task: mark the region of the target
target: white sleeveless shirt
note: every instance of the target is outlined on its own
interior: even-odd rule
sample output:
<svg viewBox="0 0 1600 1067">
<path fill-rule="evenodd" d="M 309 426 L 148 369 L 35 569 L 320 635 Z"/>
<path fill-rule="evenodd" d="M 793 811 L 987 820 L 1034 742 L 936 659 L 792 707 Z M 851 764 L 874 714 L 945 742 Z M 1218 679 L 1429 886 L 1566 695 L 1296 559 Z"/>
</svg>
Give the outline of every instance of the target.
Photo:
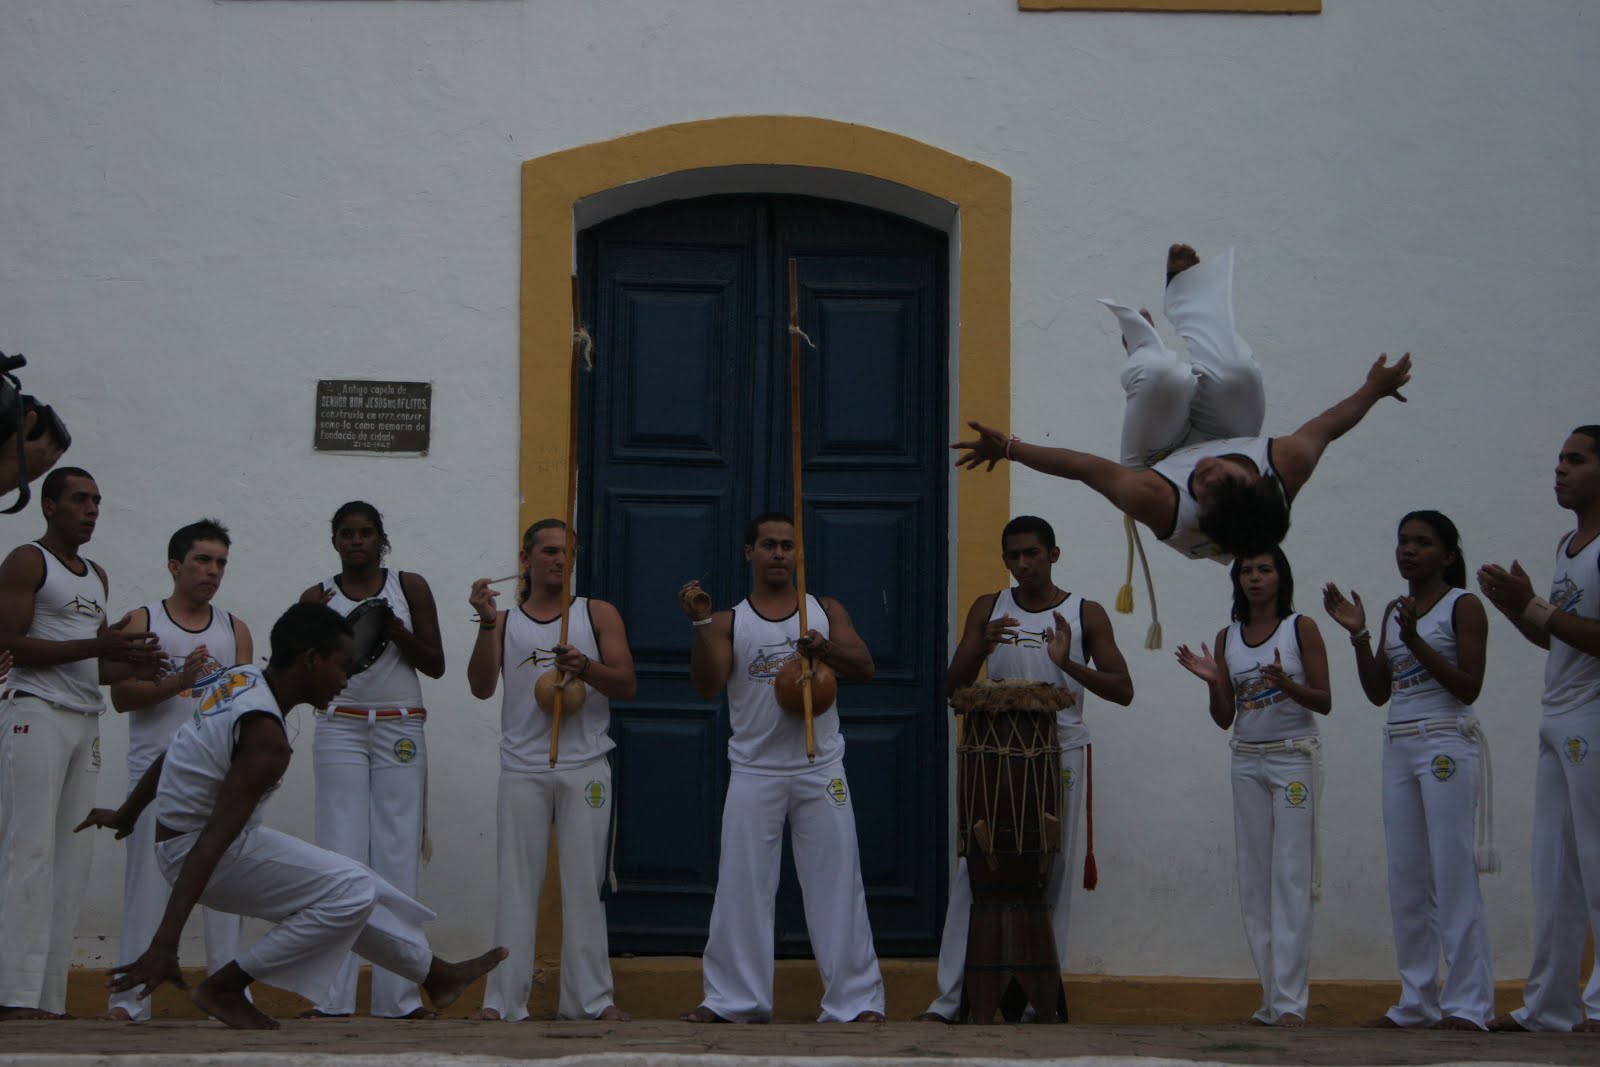
<svg viewBox="0 0 1600 1067">
<path fill-rule="evenodd" d="M 792 774 L 823 767 L 842 759 L 845 745 L 839 727 L 837 701 L 827 709 L 813 708 L 813 727 L 816 751 L 816 764 L 809 763 L 805 749 L 803 717 L 783 710 L 776 701 L 773 684 L 784 663 L 797 657 L 796 644 L 800 636 L 798 610 L 781 620 L 765 619 L 745 600 L 734 607 L 732 626 L 733 662 L 727 689 L 732 735 L 729 742 L 729 762 L 740 769 L 767 774 Z M 830 634 L 829 620 L 817 597 L 807 595 L 807 626 L 826 637 Z"/>
<path fill-rule="evenodd" d="M 1391 676 L 1391 695 L 1387 720 L 1390 725 L 1457 716 L 1468 712 L 1469 708 L 1445 688 L 1423 665 L 1401 640 L 1397 612 L 1390 611 L 1384 625 L 1383 646 Z M 1467 591 L 1452 587 L 1416 624 L 1417 634 L 1421 640 L 1451 664 L 1459 665 L 1454 619 L 1455 604 Z"/>
<path fill-rule="evenodd" d="M 1193 494 L 1190 483 L 1196 465 L 1204 458 L 1238 454 L 1252 461 L 1261 475 L 1273 478 L 1281 494 L 1283 486 L 1270 459 L 1271 438 L 1256 437 L 1216 439 L 1177 449 L 1150 467 L 1175 487 L 1177 499 L 1173 529 L 1161 542 L 1193 559 L 1212 559 L 1225 565 L 1233 560 L 1200 529 L 1200 508 Z"/>
<path fill-rule="evenodd" d="M 246 665 L 226 670 L 196 684 L 190 721 L 178 729 L 166 754 L 155 803 L 158 823 L 178 832 L 202 830 L 212 814 L 222 782 L 231 767 L 241 719 L 250 714 L 268 714 L 282 724 L 284 717 L 260 668 Z M 245 830 L 263 821 L 265 797 L 247 819 Z"/>
<path fill-rule="evenodd" d="M 208 662 L 202 669 L 195 687 L 181 692 L 155 705 L 129 712 L 129 748 L 127 758 L 130 785 L 134 784 L 154 760 L 166 751 L 176 731 L 193 716 L 193 692 L 217 672 L 237 664 L 237 648 L 232 616 L 211 605 L 208 625 L 199 631 L 187 630 L 173 619 L 161 600 L 145 606 L 149 621 L 147 629 L 159 639 L 162 650 L 170 658 L 171 666 L 163 672 L 162 678 L 176 673 L 193 650 L 202 645 L 208 648 Z"/>
<path fill-rule="evenodd" d="M 346 689 L 333 701 L 330 707 L 344 706 L 379 710 L 423 707 L 421 689 L 416 670 L 404 660 L 397 645 L 391 642 L 372 666 L 350 679 Z M 375 597 L 386 601 L 391 611 L 410 629 L 414 629 L 410 606 L 401 584 L 401 571 L 390 568 L 384 571 L 384 583 Z M 347 617 L 360 603 L 347 597 L 331 577 L 322 586 L 334 594 L 327 605 Z"/>
<path fill-rule="evenodd" d="M 1556 638 L 1552 638 L 1546 665 L 1543 707 L 1545 716 L 1553 716 L 1600 704 L 1600 658 L 1588 655 Z M 1572 557 L 1567 551 L 1575 532 L 1567 535 L 1558 547 L 1549 601 L 1559 610 L 1589 619 L 1600 619 L 1600 535 Z"/>
<path fill-rule="evenodd" d="M 1249 646 L 1244 639 L 1242 623 L 1232 623 L 1226 633 L 1224 658 L 1231 678 L 1235 697 L 1234 739 L 1244 743 L 1261 744 L 1317 734 L 1314 713 L 1268 682 L 1263 675 L 1263 668 L 1271 665 L 1277 655 L 1286 676 L 1300 684 L 1306 684 L 1306 679 L 1297 632 L 1299 614 L 1295 613 L 1280 622 L 1270 637 L 1257 646 Z"/>
<path fill-rule="evenodd" d="M 82 575 L 74 572 L 52 552 L 36 542 L 32 544 L 43 556 L 44 578 L 35 593 L 33 616 L 26 637 L 56 642 L 94 639 L 107 619 L 106 607 L 107 589 L 91 561 L 80 556 L 84 569 Z M 6 685 L 81 714 L 100 715 L 105 707 L 100 687 L 98 659 L 93 657 L 47 667 L 13 667 Z"/>
<path fill-rule="evenodd" d="M 575 717 L 564 710 L 556 768 L 549 765 L 549 748 L 553 717 L 538 706 L 534 697 L 536 680 L 554 665 L 560 633 L 560 616 L 541 621 L 530 618 L 520 606 L 508 610 L 502 638 L 502 708 L 501 769 L 520 774 L 542 773 L 578 766 L 604 756 L 616 746 L 609 734 L 609 699 L 586 682 L 584 703 Z M 588 598 L 574 597 L 569 610 L 568 644 L 597 662 L 603 662 L 595 635 Z"/>
<path fill-rule="evenodd" d="M 1069 690 L 1075 699 L 1072 706 L 1058 711 L 1056 715 L 1060 747 L 1065 751 L 1084 747 L 1091 739 L 1083 720 L 1085 691 L 1083 686 L 1057 666 L 1047 653 L 1044 632 L 1055 627 L 1053 613 L 1059 612 L 1071 628 L 1068 659 L 1079 664 L 1086 664 L 1083 648 L 1082 597 L 1071 593 L 1058 605 L 1040 612 L 1031 612 L 1021 608 L 1014 598 L 1015 589 L 1009 588 L 997 594 L 990 619 L 1009 616 L 1018 620 L 1015 642 L 998 644 L 985 660 L 989 680 L 1022 680 L 1043 681 Z"/>
</svg>

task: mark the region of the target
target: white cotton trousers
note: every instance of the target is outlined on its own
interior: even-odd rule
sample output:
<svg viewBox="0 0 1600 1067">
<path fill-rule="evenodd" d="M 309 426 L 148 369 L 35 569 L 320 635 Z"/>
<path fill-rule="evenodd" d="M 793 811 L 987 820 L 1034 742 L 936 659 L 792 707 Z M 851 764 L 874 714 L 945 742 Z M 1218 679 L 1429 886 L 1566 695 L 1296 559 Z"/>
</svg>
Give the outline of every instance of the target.
<svg viewBox="0 0 1600 1067">
<path fill-rule="evenodd" d="M 703 962 L 704 1007 L 733 1022 L 767 1022 L 773 1013 L 775 913 L 784 826 L 788 821 L 808 932 L 824 988 L 819 1022 L 849 1022 L 865 1011 L 884 1012 L 885 994 L 868 918 L 853 809 L 842 761 L 789 774 L 758 774 L 735 767 L 730 775 L 723 816 L 718 881 Z"/>
<path fill-rule="evenodd" d="M 1475 836 L 1481 758 L 1477 743 L 1452 724 L 1441 724 L 1411 735 L 1386 737 L 1382 770 L 1382 795 L 1390 902 L 1396 955 L 1401 983 L 1401 1001 L 1386 1012 L 1389 1019 L 1401 1027 L 1427 1026 L 1447 1015 L 1485 1026 L 1493 1014 L 1493 969 L 1486 912 L 1478 881 Z M 1448 973 L 1440 986 L 1441 955 Z"/>
<path fill-rule="evenodd" d="M 1217 439 L 1258 436 L 1265 416 L 1265 395 L 1262 372 L 1248 344 L 1235 332 L 1232 302 L 1232 249 L 1182 272 L 1166 287 L 1165 314 L 1187 344 L 1187 362 L 1161 344 L 1140 345 L 1128 354 L 1120 379 L 1126 396 L 1121 445 L 1122 464 L 1142 470 L 1177 448 Z"/>
<path fill-rule="evenodd" d="M 1085 749 L 1080 747 L 1062 752 L 1062 847 L 1053 864 L 1046 890 L 1058 964 L 1065 969 L 1067 938 L 1073 889 L 1081 875 L 1081 859 L 1078 853 L 1080 815 L 1083 807 Z M 949 900 L 941 941 L 937 969 L 938 995 L 926 1010 L 952 1020 L 959 1016 L 964 983 L 966 955 L 973 895 L 968 874 L 967 858 L 959 857 L 950 885 Z"/>
<path fill-rule="evenodd" d="M 1531 863 L 1535 906 L 1534 953 L 1522 1006 L 1513 1015 L 1525 1029 L 1540 1031 L 1566 1031 L 1587 1019 L 1600 1021 L 1600 966 L 1594 969 L 1585 987 L 1580 988 L 1585 926 L 1600 939 L 1600 703 L 1544 719 L 1540 723 Z"/>
<path fill-rule="evenodd" d="M 12 694 L 0 703 L 0 1006 L 37 1008 L 54 1013 L 64 1012 L 73 938 L 89 872 L 93 841 L 90 833 L 74 834 L 73 829 L 94 806 L 100 765 L 98 716 L 65 710 L 37 698 Z"/>
<path fill-rule="evenodd" d="M 222 856 L 200 898 L 200 904 L 214 910 L 266 920 L 278 924 L 235 961 L 252 978 L 299 994 L 314 1004 L 327 1002 L 351 951 L 416 985 L 426 978 L 434 958 L 421 925 L 437 916 L 360 863 L 280 832 L 259 826 L 246 829 Z M 156 844 L 156 856 L 163 876 L 171 885 L 200 834 L 198 830 Z"/>
<path fill-rule="evenodd" d="M 537 924 L 552 829 L 556 836 L 562 923 L 559 1017 L 569 1019 L 593 1019 L 614 1003 L 605 908 L 600 893 L 607 870 L 614 799 L 609 761 L 603 757 L 574 767 L 532 774 L 501 771 L 497 804 L 498 895 L 495 942 L 509 950 L 509 957 L 488 977 L 483 1004 L 509 1022 L 527 1019 L 534 974 Z"/>
<path fill-rule="evenodd" d="M 420 862 L 426 771 L 424 720 L 418 716 L 388 719 L 319 715 L 313 750 L 315 777 L 315 832 L 317 844 L 366 865 L 405 895 L 416 896 Z M 423 1005 L 416 985 L 375 967 L 371 984 L 371 1014 L 380 1017 L 403 1017 Z M 359 963 L 355 955 L 349 956 L 328 1000 L 315 1005 L 323 1013 L 338 1015 L 355 1013 Z"/>
<path fill-rule="evenodd" d="M 1308 978 L 1312 939 L 1314 838 L 1316 795 L 1313 759 L 1303 752 L 1255 753 L 1235 750 L 1231 769 L 1239 898 L 1247 942 L 1264 991 L 1261 1005 L 1252 1017 L 1270 1025 L 1289 1013 L 1305 1019 L 1309 1000 Z"/>
<path fill-rule="evenodd" d="M 152 804 L 140 815 L 133 832 L 127 839 L 124 885 L 124 907 L 120 931 L 119 965 L 129 964 L 143 954 L 160 926 L 170 894 L 170 887 L 160 871 L 155 852 L 156 814 Z M 243 920 L 237 915 L 201 908 L 208 975 L 236 958 L 243 930 Z M 135 1021 L 147 1021 L 151 1014 L 151 999 L 140 995 L 139 990 L 128 990 L 108 996 L 108 1009 L 124 1009 Z"/>
</svg>

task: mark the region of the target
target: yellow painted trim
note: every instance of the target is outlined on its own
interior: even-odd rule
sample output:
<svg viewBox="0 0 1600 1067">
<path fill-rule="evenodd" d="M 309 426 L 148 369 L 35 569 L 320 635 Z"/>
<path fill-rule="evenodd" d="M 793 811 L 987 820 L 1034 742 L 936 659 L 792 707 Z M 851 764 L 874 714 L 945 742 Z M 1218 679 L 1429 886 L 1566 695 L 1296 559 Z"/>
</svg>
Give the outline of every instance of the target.
<svg viewBox="0 0 1600 1067">
<path fill-rule="evenodd" d="M 1076 10 L 1111 11 L 1184 12 L 1276 14 L 1319 14 L 1322 9 L 1322 0 L 1018 0 L 1020 11 L 1053 11 Z"/>
<path fill-rule="evenodd" d="M 999 171 L 905 136 L 851 123 L 797 116 L 741 116 L 673 124 L 525 161 L 522 169 L 520 460 L 522 526 L 559 510 L 565 487 L 569 408 L 565 391 L 553 387 L 568 380 L 570 287 L 575 241 L 574 207 L 581 199 L 624 185 L 676 172 L 750 164 L 812 167 L 871 176 L 912 188 L 953 204 L 959 213 L 959 244 L 949 251 L 959 262 L 959 334 L 953 354 L 959 419 L 980 418 L 1010 424 L 1010 281 L 1012 210 L 1010 178 Z M 954 561 L 959 608 L 1007 581 L 995 541 L 1009 507 L 1009 473 L 1003 464 L 990 475 L 964 474 L 955 486 L 957 541 Z"/>
</svg>

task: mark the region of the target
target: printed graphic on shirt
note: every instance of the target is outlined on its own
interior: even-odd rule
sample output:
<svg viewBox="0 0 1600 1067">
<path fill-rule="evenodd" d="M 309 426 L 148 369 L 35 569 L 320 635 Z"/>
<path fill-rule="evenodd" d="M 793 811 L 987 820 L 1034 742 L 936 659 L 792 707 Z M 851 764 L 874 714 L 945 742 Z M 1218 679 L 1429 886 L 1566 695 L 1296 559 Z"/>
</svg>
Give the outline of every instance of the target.
<svg viewBox="0 0 1600 1067">
<path fill-rule="evenodd" d="M 1020 628 L 1014 631 L 1014 636 L 1009 642 L 1014 646 L 1020 648 L 1041 649 L 1046 646 L 1044 630 L 1034 631 Z"/>
<path fill-rule="evenodd" d="M 1431 773 L 1437 780 L 1442 782 L 1450 779 L 1456 771 L 1456 761 L 1448 755 L 1440 754 L 1432 758 L 1430 765 Z"/>
<path fill-rule="evenodd" d="M 1236 713 L 1259 710 L 1289 699 L 1288 695 L 1268 681 L 1261 670 L 1261 666 L 1257 665 L 1238 679 L 1235 684 Z"/>
<path fill-rule="evenodd" d="M 202 663 L 199 678 L 204 680 L 224 670 L 226 666 L 218 661 L 208 650 L 206 658 Z M 182 672 L 184 661 L 169 659 L 158 669 L 157 676 L 158 680 L 174 676 Z M 182 697 L 195 697 L 196 687 L 192 686 L 177 694 Z"/>
<path fill-rule="evenodd" d="M 1549 599 L 1556 609 L 1563 612 L 1575 612 L 1582 599 L 1583 590 L 1570 576 L 1561 576 L 1553 583 Z"/>
<path fill-rule="evenodd" d="M 528 657 L 518 664 L 519 668 L 530 664 L 536 668 L 546 669 L 554 666 L 557 656 L 554 648 L 535 648 Z"/>
<path fill-rule="evenodd" d="M 222 671 L 197 682 L 190 692 L 195 701 L 194 721 L 198 723 L 201 719 L 225 711 L 236 697 L 254 688 L 256 684 L 256 675 L 240 672 Z"/>
<path fill-rule="evenodd" d="M 1413 654 L 1408 651 L 1397 654 L 1390 662 L 1392 681 L 1392 692 L 1397 693 L 1431 681 L 1432 676 Z"/>
<path fill-rule="evenodd" d="M 65 606 L 70 610 L 82 616 L 90 618 L 103 618 L 104 614 L 102 606 L 95 600 L 78 595 Z"/>
<path fill-rule="evenodd" d="M 796 649 L 798 639 L 792 639 L 768 645 L 759 646 L 746 671 L 752 680 L 768 685 L 772 685 L 785 664 L 798 656 Z"/>
</svg>

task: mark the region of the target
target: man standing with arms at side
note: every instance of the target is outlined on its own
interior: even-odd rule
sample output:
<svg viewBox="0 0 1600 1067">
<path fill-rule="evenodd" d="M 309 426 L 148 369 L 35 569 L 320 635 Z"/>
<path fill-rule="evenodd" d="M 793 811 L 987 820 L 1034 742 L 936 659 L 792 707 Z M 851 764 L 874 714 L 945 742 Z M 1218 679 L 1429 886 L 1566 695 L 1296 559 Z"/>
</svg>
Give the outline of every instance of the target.
<svg viewBox="0 0 1600 1067">
<path fill-rule="evenodd" d="M 1051 571 L 1061 555 L 1052 526 L 1042 518 L 1022 515 L 1011 520 L 1002 531 L 1002 556 L 1016 586 L 978 597 L 973 603 L 947 673 L 947 695 L 974 683 L 985 664 L 991 680 L 1028 680 L 1048 682 L 1072 692 L 1075 704 L 1056 713 L 1062 756 L 1062 849 L 1052 868 L 1047 891 L 1058 964 L 1064 966 L 1079 823 L 1085 789 L 1085 752 L 1090 737 L 1083 720 L 1086 691 L 1121 705 L 1131 705 L 1134 689 L 1124 656 L 1116 644 L 1109 616 L 1101 605 L 1057 587 Z M 960 1012 L 972 896 L 965 858 L 960 858 L 952 882 L 938 965 L 939 996 L 919 1020 L 951 1022 Z"/>
<path fill-rule="evenodd" d="M 167 568 L 174 584 L 169 597 L 135 610 L 126 631 L 133 633 L 148 632 L 157 635 L 170 667 L 156 680 L 126 680 L 112 686 L 111 697 L 115 710 L 128 714 L 128 790 L 132 791 L 152 762 L 165 752 L 175 733 L 193 714 L 191 686 L 222 669 L 254 660 L 251 631 L 236 617 L 211 605 L 228 565 L 231 542 L 227 529 L 215 520 L 201 520 L 177 530 L 169 540 Z M 127 845 L 119 963 L 130 964 L 150 941 L 159 927 L 170 890 L 155 861 L 155 812 L 148 811 L 140 817 Z M 235 915 L 202 909 L 208 971 L 215 971 L 237 955 L 243 919 Z M 110 995 L 105 1021 L 148 1021 L 151 1001 L 128 990 Z"/>
<path fill-rule="evenodd" d="M 1534 954 L 1521 1009 L 1490 1021 L 1489 1030 L 1600 1032 L 1600 967 L 1580 992 L 1585 923 L 1600 937 L 1600 753 L 1592 749 L 1600 740 L 1600 424 L 1577 427 L 1562 445 L 1555 473 L 1556 503 L 1575 514 L 1578 527 L 1559 542 L 1549 601 L 1537 596 L 1525 571 L 1514 561 L 1509 570 L 1497 565 L 1482 566 L 1477 577 L 1484 595 L 1535 645 L 1548 649 L 1535 785 L 1535 811 L 1531 858 L 1535 904 Z"/>
<path fill-rule="evenodd" d="M 104 708 L 99 685 L 154 676 L 162 657 L 155 635 L 106 626 L 108 583 L 104 570 L 78 553 L 95 531 L 101 498 L 93 477 L 78 467 L 60 467 L 46 476 L 39 494 L 48 529 L 38 541 L 16 547 L 0 565 L 0 648 L 9 651 L 16 662 L 8 681 L 12 693 L 0 704 L 0 1020 L 62 1018 L 73 937 L 90 864 L 91 842 L 72 833 L 77 814 L 93 805 L 100 761 L 98 719 Z"/>
</svg>

